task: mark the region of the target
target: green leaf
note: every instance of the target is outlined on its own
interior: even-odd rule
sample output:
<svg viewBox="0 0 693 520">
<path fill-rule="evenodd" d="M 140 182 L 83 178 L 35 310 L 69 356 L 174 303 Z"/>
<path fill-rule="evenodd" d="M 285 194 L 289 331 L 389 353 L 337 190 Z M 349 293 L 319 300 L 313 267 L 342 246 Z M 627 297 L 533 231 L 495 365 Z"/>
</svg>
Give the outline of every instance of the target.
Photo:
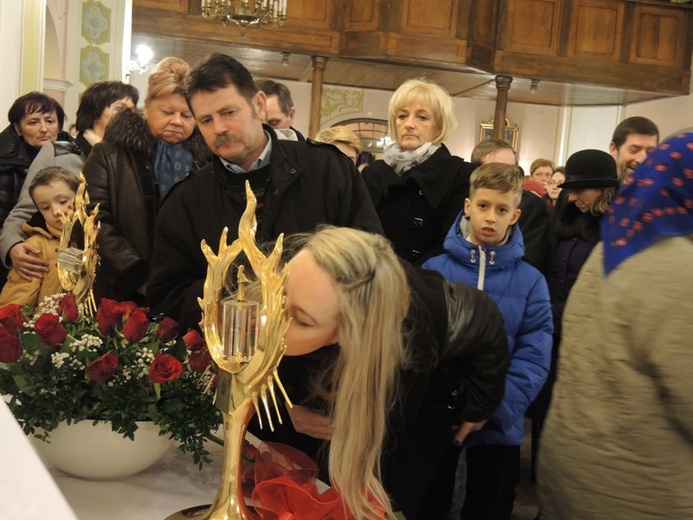
<svg viewBox="0 0 693 520">
<path fill-rule="evenodd" d="M 187 347 L 181 337 L 175 343 L 170 349 L 170 353 L 180 361 L 185 362 L 187 354 Z"/>
<path fill-rule="evenodd" d="M 167 414 L 175 414 L 181 412 L 185 409 L 185 405 L 181 399 L 175 398 L 173 399 L 168 399 L 162 402 L 161 407 L 161 411 Z"/>
<path fill-rule="evenodd" d="M 13 376 L 14 381 L 20 391 L 25 393 L 29 395 L 33 394 L 35 390 L 35 385 L 30 378 L 23 375 L 18 374 Z"/>
<path fill-rule="evenodd" d="M 39 356 L 41 355 L 45 355 L 45 351 L 46 347 L 43 346 L 38 336 L 34 333 L 24 333 L 20 336 L 20 340 L 23 345 L 25 350 L 30 354 Z"/>
<path fill-rule="evenodd" d="M 154 356 L 155 355 L 159 352 L 159 342 L 157 341 L 153 341 L 142 346 L 143 350 L 145 348 L 153 352 Z"/>
<path fill-rule="evenodd" d="M 148 413 L 153 422 L 158 422 L 159 420 L 159 412 L 157 408 L 156 404 L 150 404 L 148 408 Z"/>
</svg>

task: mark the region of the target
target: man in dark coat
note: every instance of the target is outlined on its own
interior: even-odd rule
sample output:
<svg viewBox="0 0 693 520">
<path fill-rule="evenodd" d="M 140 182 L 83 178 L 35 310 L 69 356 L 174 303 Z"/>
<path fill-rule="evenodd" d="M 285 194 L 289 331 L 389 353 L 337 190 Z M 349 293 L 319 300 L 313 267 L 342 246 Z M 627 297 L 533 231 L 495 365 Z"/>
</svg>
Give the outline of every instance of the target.
<svg viewBox="0 0 693 520">
<path fill-rule="evenodd" d="M 353 227 L 382 234 L 382 228 L 366 190 L 354 165 L 330 145 L 303 142 L 279 141 L 271 128 L 262 124 L 266 109 L 266 95 L 257 89 L 248 70 L 233 58 L 220 54 L 212 54 L 194 67 L 187 77 L 186 96 L 205 141 L 215 155 L 213 161 L 176 186 L 169 194 L 158 216 L 147 297 L 153 310 L 177 319 L 183 329 L 197 325 L 200 319 L 200 307 L 196 299 L 202 295 L 207 262 L 199 246 L 203 238 L 216 253 L 223 228 L 228 227 L 228 243 L 236 239 L 239 219 L 246 206 L 244 183 L 249 181 L 257 200 L 258 242 L 274 239 L 281 233 L 288 234 L 311 231 L 321 224 Z"/>
</svg>

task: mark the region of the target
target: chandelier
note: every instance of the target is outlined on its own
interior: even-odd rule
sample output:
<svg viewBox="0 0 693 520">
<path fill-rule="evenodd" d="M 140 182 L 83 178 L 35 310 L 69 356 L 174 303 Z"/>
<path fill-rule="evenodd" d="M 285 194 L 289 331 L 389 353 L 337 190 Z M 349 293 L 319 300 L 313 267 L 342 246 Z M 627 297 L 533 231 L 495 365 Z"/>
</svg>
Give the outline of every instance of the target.
<svg viewBox="0 0 693 520">
<path fill-rule="evenodd" d="M 245 28 L 250 25 L 257 25 L 262 27 L 271 28 L 282 26 L 286 20 L 286 14 L 287 0 L 201 0 L 201 13 L 204 18 L 220 21 L 226 27 L 230 22 L 241 28 L 240 35 L 245 35 Z"/>
</svg>

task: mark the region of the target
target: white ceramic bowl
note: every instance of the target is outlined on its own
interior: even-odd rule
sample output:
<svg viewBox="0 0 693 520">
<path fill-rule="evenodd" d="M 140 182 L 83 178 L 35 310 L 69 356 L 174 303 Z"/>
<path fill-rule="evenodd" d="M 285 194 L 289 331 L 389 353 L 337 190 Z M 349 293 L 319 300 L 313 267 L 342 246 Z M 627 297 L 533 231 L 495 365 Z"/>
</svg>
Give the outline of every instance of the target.
<svg viewBox="0 0 693 520">
<path fill-rule="evenodd" d="M 30 436 L 38 452 L 59 469 L 74 476 L 90 479 L 107 479 L 123 477 L 135 474 L 149 467 L 162 457 L 174 443 L 165 436 L 160 436 L 158 426 L 151 422 L 139 422 L 133 441 L 111 430 L 110 423 L 101 422 L 94 424 L 89 420 L 71 424 L 63 423 L 50 433 L 48 443 Z"/>
</svg>

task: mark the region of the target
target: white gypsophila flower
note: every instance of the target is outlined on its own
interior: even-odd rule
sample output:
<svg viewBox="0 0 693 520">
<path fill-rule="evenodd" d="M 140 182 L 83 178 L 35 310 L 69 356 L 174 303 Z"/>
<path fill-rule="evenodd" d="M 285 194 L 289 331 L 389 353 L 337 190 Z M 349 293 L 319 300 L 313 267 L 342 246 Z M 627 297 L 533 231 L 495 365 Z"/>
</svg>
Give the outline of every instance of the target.
<svg viewBox="0 0 693 520">
<path fill-rule="evenodd" d="M 71 344 L 71 348 L 75 351 L 93 350 L 97 349 L 103 345 L 103 340 L 97 336 L 89 334 L 84 334 L 82 337 L 76 340 Z"/>
<path fill-rule="evenodd" d="M 52 314 L 60 317 L 60 301 L 64 295 L 59 293 L 52 295 L 48 295 L 39 303 L 30 319 L 27 321 L 26 326 L 33 329 L 38 318 L 44 314 Z"/>
<path fill-rule="evenodd" d="M 51 354 L 51 360 L 54 366 L 58 368 L 61 368 L 65 362 L 70 356 L 69 353 L 56 352 L 56 353 Z"/>
</svg>

